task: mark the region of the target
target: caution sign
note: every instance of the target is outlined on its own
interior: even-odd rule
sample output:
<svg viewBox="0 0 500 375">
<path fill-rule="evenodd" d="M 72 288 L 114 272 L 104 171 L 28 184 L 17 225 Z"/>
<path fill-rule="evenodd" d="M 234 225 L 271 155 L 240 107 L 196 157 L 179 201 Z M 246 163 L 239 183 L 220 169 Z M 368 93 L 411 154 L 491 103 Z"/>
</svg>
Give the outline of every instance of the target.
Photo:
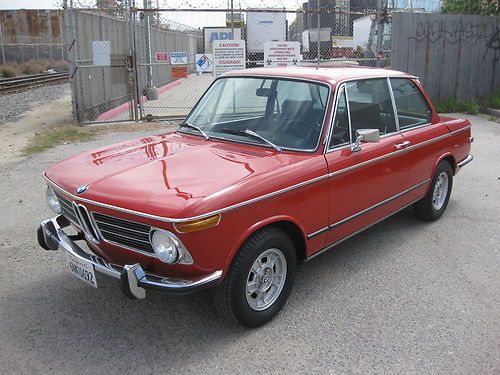
<svg viewBox="0 0 500 375">
<path fill-rule="evenodd" d="M 230 40 L 228 41 L 213 41 L 213 51 L 214 73 L 215 76 L 219 76 L 224 73 L 234 70 L 245 69 L 246 65 L 246 57 L 245 40 Z"/>
<path fill-rule="evenodd" d="M 264 42 L 264 66 L 272 67 L 281 66 L 288 66 L 299 65 L 301 60 L 300 49 L 300 42 Z"/>
</svg>

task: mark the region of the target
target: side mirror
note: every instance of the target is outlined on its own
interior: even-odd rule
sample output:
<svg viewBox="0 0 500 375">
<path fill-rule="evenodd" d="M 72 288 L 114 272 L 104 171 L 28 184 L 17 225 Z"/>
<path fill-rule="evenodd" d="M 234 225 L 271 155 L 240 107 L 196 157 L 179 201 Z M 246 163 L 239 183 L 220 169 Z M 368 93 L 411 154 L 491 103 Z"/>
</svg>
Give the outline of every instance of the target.
<svg viewBox="0 0 500 375">
<path fill-rule="evenodd" d="M 355 143 L 353 143 L 350 147 L 351 152 L 356 152 L 361 150 L 361 142 L 366 142 L 375 143 L 380 141 L 380 133 L 378 129 L 358 129 L 356 132 L 357 137 Z"/>
</svg>

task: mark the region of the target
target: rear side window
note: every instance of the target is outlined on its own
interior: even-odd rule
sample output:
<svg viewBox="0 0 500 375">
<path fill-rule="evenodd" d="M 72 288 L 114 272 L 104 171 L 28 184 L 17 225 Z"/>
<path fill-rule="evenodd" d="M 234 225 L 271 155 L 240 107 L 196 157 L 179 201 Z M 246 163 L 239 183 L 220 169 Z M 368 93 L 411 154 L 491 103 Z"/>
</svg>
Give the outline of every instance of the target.
<svg viewBox="0 0 500 375">
<path fill-rule="evenodd" d="M 390 80 L 396 105 L 400 130 L 408 129 L 417 126 L 426 124 L 431 122 L 431 112 L 419 89 L 415 83 L 408 79 L 392 78 Z"/>
<path fill-rule="evenodd" d="M 348 102 L 348 109 L 350 113 L 351 127 L 351 136 L 353 140 L 356 139 L 356 130 L 361 129 L 378 129 L 381 135 L 396 132 L 396 125 L 390 92 L 386 78 L 382 79 L 370 79 L 351 82 L 346 83 L 347 96 Z"/>
</svg>

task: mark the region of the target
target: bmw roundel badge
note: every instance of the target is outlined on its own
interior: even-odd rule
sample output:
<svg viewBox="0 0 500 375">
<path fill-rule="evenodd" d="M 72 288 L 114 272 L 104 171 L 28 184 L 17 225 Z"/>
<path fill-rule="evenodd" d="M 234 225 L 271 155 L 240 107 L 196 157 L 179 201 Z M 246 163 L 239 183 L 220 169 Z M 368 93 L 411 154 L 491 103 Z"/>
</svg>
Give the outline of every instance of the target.
<svg viewBox="0 0 500 375">
<path fill-rule="evenodd" d="M 88 190 L 89 186 L 90 185 L 83 185 L 79 186 L 76 190 L 76 193 L 79 194 L 81 194 Z"/>
</svg>

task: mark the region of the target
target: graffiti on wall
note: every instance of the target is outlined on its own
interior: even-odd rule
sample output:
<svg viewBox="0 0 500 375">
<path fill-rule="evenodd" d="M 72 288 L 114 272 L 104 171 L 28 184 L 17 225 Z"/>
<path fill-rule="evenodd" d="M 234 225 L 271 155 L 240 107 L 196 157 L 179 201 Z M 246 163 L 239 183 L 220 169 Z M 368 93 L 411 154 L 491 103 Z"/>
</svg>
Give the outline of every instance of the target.
<svg viewBox="0 0 500 375">
<path fill-rule="evenodd" d="M 436 21 L 432 22 L 428 21 L 418 23 L 416 28 L 415 35 L 410 38 L 418 43 L 425 42 L 433 43 L 442 42 L 448 43 L 453 45 L 458 43 L 473 46 L 478 45 L 482 45 L 486 48 L 483 57 L 483 62 L 489 51 L 494 51 L 494 64 L 498 61 L 500 50 L 500 28 L 493 23 L 481 23 L 465 22 L 459 20 L 451 22 L 451 27 L 449 22 L 441 21 Z"/>
</svg>

